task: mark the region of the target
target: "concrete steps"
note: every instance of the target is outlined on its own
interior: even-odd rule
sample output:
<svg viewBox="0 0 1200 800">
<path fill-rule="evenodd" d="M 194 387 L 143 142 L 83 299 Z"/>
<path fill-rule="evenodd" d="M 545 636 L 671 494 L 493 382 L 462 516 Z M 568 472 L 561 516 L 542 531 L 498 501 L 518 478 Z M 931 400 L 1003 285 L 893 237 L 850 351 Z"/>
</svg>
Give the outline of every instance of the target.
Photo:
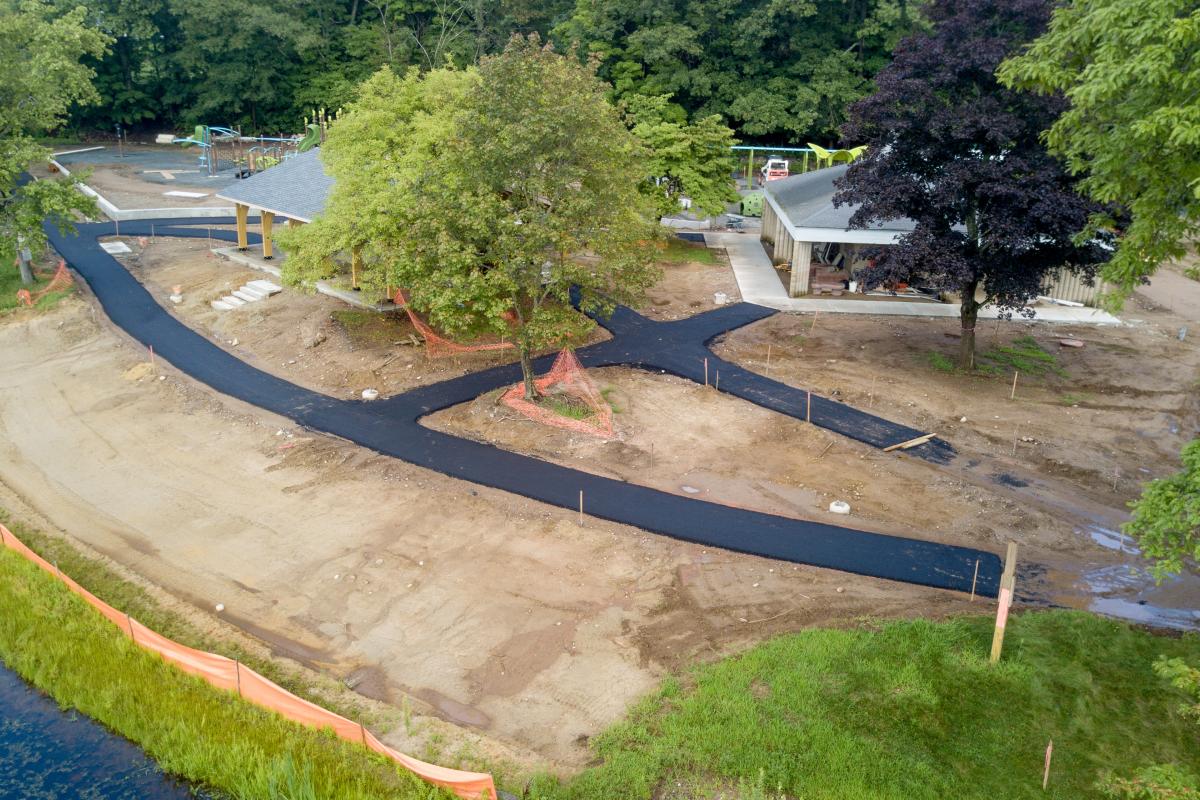
<svg viewBox="0 0 1200 800">
<path fill-rule="evenodd" d="M 215 310 L 226 311 L 241 307 L 249 303 L 258 302 L 282 291 L 282 287 L 270 281 L 263 279 L 251 281 L 235 290 L 231 294 L 210 302 L 210 306 Z"/>
</svg>

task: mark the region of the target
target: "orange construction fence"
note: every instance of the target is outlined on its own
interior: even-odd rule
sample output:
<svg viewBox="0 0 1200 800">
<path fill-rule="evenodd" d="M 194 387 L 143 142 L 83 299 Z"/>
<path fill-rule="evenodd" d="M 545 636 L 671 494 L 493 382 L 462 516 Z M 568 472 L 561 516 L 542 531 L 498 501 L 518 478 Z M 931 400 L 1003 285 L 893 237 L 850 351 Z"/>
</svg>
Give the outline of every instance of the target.
<svg viewBox="0 0 1200 800">
<path fill-rule="evenodd" d="M 18 300 L 26 306 L 31 307 L 48 293 L 65 289 L 73 285 L 73 279 L 66 266 L 65 261 L 60 260 L 56 271 L 47 286 L 35 293 L 31 293 L 26 289 L 22 289 L 17 292 Z"/>
<path fill-rule="evenodd" d="M 427 355 L 434 358 L 473 352 L 505 350 L 514 348 L 514 343 L 506 341 L 474 344 L 461 344 L 439 335 L 413 311 L 407 297 L 402 289 L 397 289 L 393 298 L 395 304 L 404 308 L 411 322 L 424 339 Z"/>
<path fill-rule="evenodd" d="M 223 656 L 189 648 L 164 637 L 99 599 L 38 555 L 0 523 L 0 539 L 5 547 L 16 552 L 65 583 L 69 588 L 111 621 L 127 636 L 143 649 L 156 653 L 183 671 L 201 677 L 216 688 L 237 692 L 243 699 L 277 713 L 290 720 L 313 728 L 329 728 L 342 739 L 360 743 L 371 750 L 389 757 L 424 780 L 447 789 L 464 800 L 498 800 L 491 774 L 457 770 L 426 763 L 384 745 L 360 723 L 354 722 L 294 695 L 238 662 Z"/>
<path fill-rule="evenodd" d="M 538 392 L 547 393 L 582 404 L 590 412 L 586 419 L 568 417 L 524 399 L 524 383 L 519 383 L 510 387 L 500 398 L 503 403 L 524 416 L 536 422 L 573 431 L 606 438 L 614 437 L 614 428 L 612 408 L 571 349 L 562 349 L 551 368 L 543 377 L 533 379 Z"/>
</svg>

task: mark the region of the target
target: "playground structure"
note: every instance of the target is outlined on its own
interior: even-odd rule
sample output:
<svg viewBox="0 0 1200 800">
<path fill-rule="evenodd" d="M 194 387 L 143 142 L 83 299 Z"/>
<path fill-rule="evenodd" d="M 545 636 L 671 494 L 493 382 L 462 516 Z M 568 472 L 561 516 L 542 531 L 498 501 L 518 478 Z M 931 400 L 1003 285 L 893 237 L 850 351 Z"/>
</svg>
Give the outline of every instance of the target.
<svg viewBox="0 0 1200 800">
<path fill-rule="evenodd" d="M 237 178 L 245 178 L 313 148 L 323 142 L 330 123 L 335 117 L 328 115 L 324 109 L 314 111 L 311 122 L 307 116 L 304 123 L 304 133 L 277 137 L 245 136 L 236 128 L 198 124 L 190 137 L 169 137 L 169 143 L 199 146 L 201 150 L 198 162 L 210 178 L 216 176 L 224 164 L 232 166 Z M 168 134 L 161 139 L 166 143 Z"/>
<path fill-rule="evenodd" d="M 840 163 L 849 163 L 857 159 L 866 151 L 866 147 L 862 146 L 846 149 L 828 149 L 809 142 L 806 147 L 766 147 L 758 145 L 737 145 L 730 148 L 737 153 L 747 152 L 747 159 L 744 177 L 744 189 L 755 189 L 755 180 L 756 150 L 770 154 L 760 161 L 758 186 L 764 185 L 769 181 L 785 178 L 793 174 L 801 174 Z M 780 154 L 796 154 L 789 159 Z"/>
</svg>

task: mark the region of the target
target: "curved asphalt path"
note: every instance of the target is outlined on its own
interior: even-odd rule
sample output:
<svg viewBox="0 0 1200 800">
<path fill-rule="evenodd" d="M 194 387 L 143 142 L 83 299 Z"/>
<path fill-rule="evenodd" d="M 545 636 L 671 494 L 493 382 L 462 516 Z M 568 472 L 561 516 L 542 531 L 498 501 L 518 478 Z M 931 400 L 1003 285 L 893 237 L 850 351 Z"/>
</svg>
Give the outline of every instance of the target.
<svg viewBox="0 0 1200 800">
<path fill-rule="evenodd" d="M 1000 557 L 990 552 L 788 518 L 687 498 L 575 470 L 433 430 L 418 424 L 422 416 L 467 401 L 519 378 L 519 364 L 495 367 L 370 403 L 338 399 L 302 388 L 252 367 L 209 341 L 169 314 L 122 265 L 100 248 L 95 239 L 116 234 L 113 223 L 80 224 L 78 235 L 65 235 L 49 224 L 46 230 L 55 248 L 87 282 L 112 321 L 182 371 L 221 392 L 287 417 L 310 429 L 336 435 L 373 450 L 451 476 L 574 510 L 583 490 L 587 514 L 704 545 L 932 587 L 969 591 L 978 560 L 978 594 L 996 596 L 1001 568 Z M 622 308 L 607 322 L 614 339 L 579 351 L 582 362 L 591 366 L 622 364 L 663 370 L 695 380 L 702 375 L 705 356 L 722 371 L 722 390 L 802 419 L 805 394 L 716 358 L 704 345 L 724 332 L 775 313 L 761 307 L 739 304 L 677 322 L 657 323 Z M 813 422 L 873 444 L 902 442 L 922 433 L 813 396 Z M 230 222 L 218 219 L 165 219 L 123 223 L 121 235 L 162 235 L 203 238 L 209 235 L 205 226 Z M 943 461 L 954 452 L 944 443 L 924 449 L 923 456 Z M 230 231 L 212 231 L 213 238 L 231 239 Z M 548 368 L 551 356 L 539 360 L 539 369 Z"/>
</svg>

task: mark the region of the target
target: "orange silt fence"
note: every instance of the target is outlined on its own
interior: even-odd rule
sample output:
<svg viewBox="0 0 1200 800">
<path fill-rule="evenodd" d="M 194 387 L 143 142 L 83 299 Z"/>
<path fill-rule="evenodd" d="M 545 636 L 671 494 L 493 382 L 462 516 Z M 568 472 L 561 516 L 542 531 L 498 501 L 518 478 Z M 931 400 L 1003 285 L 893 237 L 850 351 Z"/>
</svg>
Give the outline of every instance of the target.
<svg viewBox="0 0 1200 800">
<path fill-rule="evenodd" d="M 246 701 L 275 712 L 290 720 L 309 727 L 330 729 L 342 739 L 358 743 L 377 753 L 383 754 L 429 783 L 445 788 L 464 800 L 498 800 L 493 778 L 490 774 L 453 769 L 426 763 L 384 745 L 360 723 L 345 718 L 291 693 L 233 659 L 184 646 L 155 632 L 96 597 L 33 551 L 0 523 L 0 539 L 5 547 L 18 553 L 47 572 L 57 577 L 72 591 L 107 618 L 138 646 L 155 653 L 184 672 L 200 677 L 216 688 L 235 692 Z"/>
</svg>

